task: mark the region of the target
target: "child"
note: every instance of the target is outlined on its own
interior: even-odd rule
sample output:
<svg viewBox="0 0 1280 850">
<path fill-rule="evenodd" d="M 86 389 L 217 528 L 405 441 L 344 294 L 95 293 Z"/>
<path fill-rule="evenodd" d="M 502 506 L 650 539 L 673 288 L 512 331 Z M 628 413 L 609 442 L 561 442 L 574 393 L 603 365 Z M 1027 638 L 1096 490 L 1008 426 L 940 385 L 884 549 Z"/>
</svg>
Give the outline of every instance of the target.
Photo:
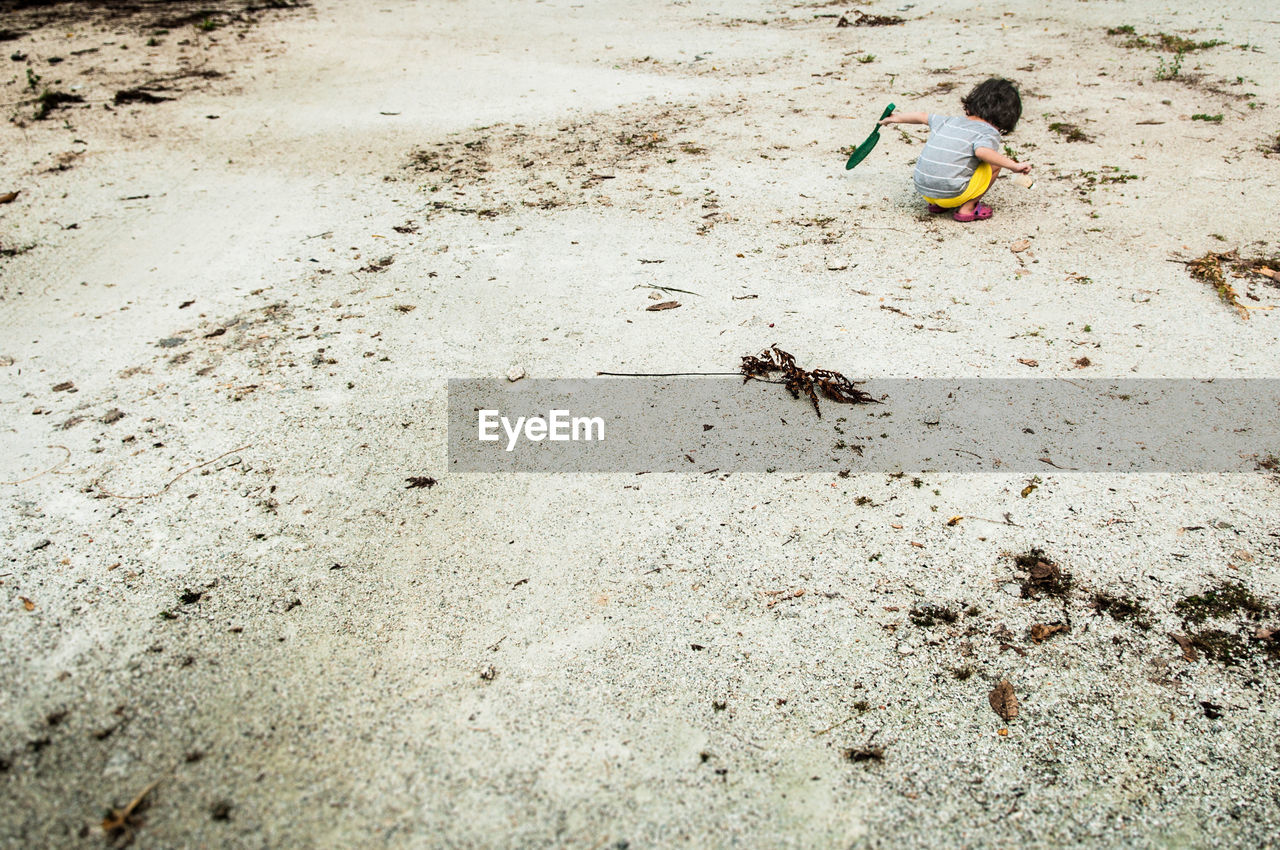
<svg viewBox="0 0 1280 850">
<path fill-rule="evenodd" d="M 929 204 L 928 211 L 936 213 L 954 210 L 953 219 L 963 223 L 992 217 L 992 208 L 979 202 L 1003 168 L 1024 174 L 1030 171 L 1030 164 L 1017 162 L 1001 154 L 1001 134 L 1012 132 L 1021 115 L 1021 101 L 1016 87 L 1007 79 L 991 78 L 973 88 L 962 100 L 965 118 L 951 117 L 921 112 L 906 113 L 894 112 L 880 124 L 928 124 L 930 133 L 925 147 L 919 156 L 914 174 L 915 188 Z"/>
</svg>

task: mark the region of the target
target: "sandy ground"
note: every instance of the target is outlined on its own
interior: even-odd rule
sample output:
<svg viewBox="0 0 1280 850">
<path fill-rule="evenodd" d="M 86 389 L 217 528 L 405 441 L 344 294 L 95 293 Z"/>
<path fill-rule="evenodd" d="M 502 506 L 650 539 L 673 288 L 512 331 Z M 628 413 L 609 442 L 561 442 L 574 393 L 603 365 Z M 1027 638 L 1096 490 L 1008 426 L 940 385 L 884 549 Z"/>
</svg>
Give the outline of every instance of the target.
<svg viewBox="0 0 1280 850">
<path fill-rule="evenodd" d="M 837 27 L 841 4 L 318 1 L 210 29 L 64 19 L 27 31 L 9 14 L 4 99 L 12 117 L 0 148 L 0 218 L 1 492 L 0 844 L 12 847 L 103 845 L 102 815 L 152 788 L 117 839 L 142 847 L 547 846 L 1278 846 L 1280 790 L 1275 644 L 1255 636 L 1280 620 L 1278 483 L 1273 475 L 835 475 L 459 475 L 445 470 L 445 379 L 452 377 L 726 369 L 774 341 L 809 363 L 863 376 L 1274 376 L 1280 291 L 1258 274 L 1234 280 L 1247 320 L 1172 259 L 1237 248 L 1247 256 L 1276 254 L 1278 22 L 1270 3 L 879 4 L 864 11 L 905 17 L 902 25 Z M 1025 120 L 1006 142 L 1035 166 L 1036 189 L 994 188 L 995 219 L 971 226 L 925 215 L 908 178 L 923 132 L 889 130 L 868 162 L 846 173 L 841 150 L 861 140 L 884 105 L 952 112 L 966 87 L 994 73 L 1023 85 Z M 1176 54 L 1127 45 L 1119 26 L 1227 43 L 1187 54 L 1173 79 L 1156 80 Z M 1042 594 L 1012 558 L 1038 547 L 1073 583 Z M 35 122 L 31 96 L 47 85 L 86 98 Z M 653 313 L 641 283 L 694 290 L 679 309 Z M 1021 711 L 1006 722 L 987 699 L 1001 679 L 1012 685 Z M 144 83 L 171 101 L 110 105 L 114 92 Z M 1072 143 L 1049 126 L 1067 122 L 1091 139 Z M 1032 625 L 1070 625 L 1037 644 Z M 406 489 L 408 476 L 436 476 L 435 488 Z"/>
</svg>

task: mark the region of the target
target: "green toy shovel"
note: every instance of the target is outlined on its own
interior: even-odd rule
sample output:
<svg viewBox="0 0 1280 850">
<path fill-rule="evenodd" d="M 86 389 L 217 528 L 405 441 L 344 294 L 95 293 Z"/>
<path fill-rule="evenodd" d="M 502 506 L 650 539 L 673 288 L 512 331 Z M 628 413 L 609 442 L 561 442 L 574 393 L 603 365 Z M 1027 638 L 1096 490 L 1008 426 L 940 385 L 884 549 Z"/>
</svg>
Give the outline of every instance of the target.
<svg viewBox="0 0 1280 850">
<path fill-rule="evenodd" d="M 880 136 L 879 131 L 881 127 L 878 120 L 876 127 L 863 143 L 851 154 L 845 166 L 846 170 L 852 169 L 866 158 L 879 141 Z M 895 110 L 895 105 L 891 103 L 884 111 L 879 120 L 887 119 Z"/>
</svg>

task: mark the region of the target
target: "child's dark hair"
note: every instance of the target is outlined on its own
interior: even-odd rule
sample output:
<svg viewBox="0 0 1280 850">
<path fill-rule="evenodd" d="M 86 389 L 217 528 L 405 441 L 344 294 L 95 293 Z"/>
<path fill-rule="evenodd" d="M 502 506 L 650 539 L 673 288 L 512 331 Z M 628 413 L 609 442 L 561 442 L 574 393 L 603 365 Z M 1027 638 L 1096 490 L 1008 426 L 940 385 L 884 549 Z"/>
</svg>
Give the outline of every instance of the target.
<svg viewBox="0 0 1280 850">
<path fill-rule="evenodd" d="M 966 114 L 978 117 L 994 126 L 1003 133 L 1012 133 L 1021 115 L 1022 109 L 1020 97 L 1016 87 L 1011 81 L 1001 78 L 991 78 L 974 87 L 961 101 Z"/>
</svg>

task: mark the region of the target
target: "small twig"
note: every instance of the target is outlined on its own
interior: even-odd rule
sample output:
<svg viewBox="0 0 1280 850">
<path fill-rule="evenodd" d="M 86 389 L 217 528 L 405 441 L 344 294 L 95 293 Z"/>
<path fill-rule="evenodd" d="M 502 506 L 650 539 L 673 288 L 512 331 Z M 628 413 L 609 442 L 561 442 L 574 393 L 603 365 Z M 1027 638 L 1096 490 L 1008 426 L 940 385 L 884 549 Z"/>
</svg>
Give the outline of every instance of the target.
<svg viewBox="0 0 1280 850">
<path fill-rule="evenodd" d="M 230 450 L 214 458 L 186 469 L 173 478 L 158 491 L 139 495 L 126 495 L 111 493 L 98 484 L 98 490 L 108 497 L 137 500 L 158 496 L 168 491 L 170 487 L 187 474 L 195 470 L 211 464 L 225 457 L 250 448 L 254 444 L 247 444 L 238 448 Z"/>
<path fill-rule="evenodd" d="M 69 461 L 71 457 L 71 450 L 65 446 L 59 445 L 48 445 L 47 448 L 59 448 L 66 452 L 66 457 L 54 466 L 26 478 L 14 481 L 5 481 L 0 483 L 6 485 L 15 485 L 25 483 L 50 473 L 54 473 Z"/>
<path fill-rule="evenodd" d="M 855 714 L 824 729 L 813 733 L 813 737 L 818 737 L 826 734 L 840 727 L 870 711 L 869 708 Z"/>
<path fill-rule="evenodd" d="M 994 520 L 982 517 L 974 516 L 966 516 L 966 519 L 974 520 L 978 520 L 1000 525 L 1007 525 L 1009 526 L 1022 527 L 1018 524 L 1013 522 L 1007 518 L 1003 520 Z"/>
<path fill-rule="evenodd" d="M 702 297 L 701 294 L 692 291 L 666 286 L 651 284 L 637 284 L 633 288 L 649 288 L 659 290 L 666 292 L 675 292 Z"/>
<path fill-rule="evenodd" d="M 806 590 L 802 588 L 787 592 L 783 595 L 779 595 L 767 604 L 766 607 L 771 609 L 782 602 L 801 597 L 805 595 Z M 768 595 L 773 595 L 779 593 L 783 591 L 777 591 Z"/>
</svg>

